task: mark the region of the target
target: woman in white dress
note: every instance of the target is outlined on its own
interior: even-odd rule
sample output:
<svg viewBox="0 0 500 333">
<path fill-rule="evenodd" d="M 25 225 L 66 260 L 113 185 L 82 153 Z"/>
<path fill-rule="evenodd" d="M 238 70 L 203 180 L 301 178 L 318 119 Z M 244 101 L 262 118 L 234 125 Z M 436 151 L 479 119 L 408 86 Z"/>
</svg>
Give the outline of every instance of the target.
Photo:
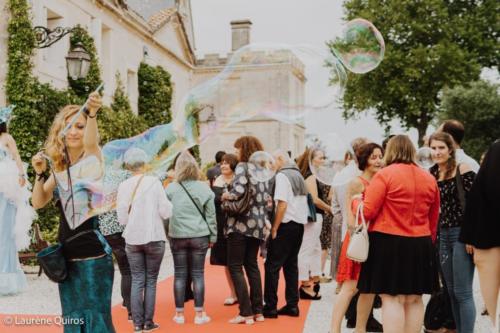
<svg viewBox="0 0 500 333">
<path fill-rule="evenodd" d="M 0 111 L 0 296 L 16 294 L 23 291 L 27 285 L 26 278 L 19 263 L 18 255 L 18 251 L 27 248 L 30 242 L 29 231 L 33 219 L 35 215 L 34 211 L 29 204 L 29 198 L 31 194 L 28 189 L 26 178 L 25 171 L 16 146 L 16 142 L 7 131 L 7 123 L 11 114 L 12 108 L 2 108 Z"/>
</svg>

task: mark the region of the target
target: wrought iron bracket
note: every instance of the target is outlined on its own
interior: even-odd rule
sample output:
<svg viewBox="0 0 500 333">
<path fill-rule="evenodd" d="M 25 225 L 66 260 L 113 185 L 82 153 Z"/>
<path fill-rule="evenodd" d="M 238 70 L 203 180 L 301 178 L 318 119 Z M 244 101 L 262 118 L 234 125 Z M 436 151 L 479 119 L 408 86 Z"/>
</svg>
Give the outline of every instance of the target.
<svg viewBox="0 0 500 333">
<path fill-rule="evenodd" d="M 33 28 L 35 35 L 35 46 L 40 49 L 49 47 L 58 41 L 63 37 L 78 28 L 75 27 L 73 28 L 63 27 L 56 27 L 53 31 L 47 28 L 42 26 L 36 26 Z"/>
</svg>

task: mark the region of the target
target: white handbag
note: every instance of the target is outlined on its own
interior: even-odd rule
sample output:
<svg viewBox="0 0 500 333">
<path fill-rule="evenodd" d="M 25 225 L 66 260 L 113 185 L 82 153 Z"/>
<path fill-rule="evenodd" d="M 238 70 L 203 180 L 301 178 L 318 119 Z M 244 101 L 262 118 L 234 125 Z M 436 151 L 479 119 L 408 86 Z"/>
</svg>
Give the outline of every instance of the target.
<svg viewBox="0 0 500 333">
<path fill-rule="evenodd" d="M 357 209 L 355 223 L 358 223 L 360 216 L 361 218 L 361 222 L 350 237 L 350 239 L 346 253 L 347 258 L 357 262 L 365 262 L 368 256 L 369 248 L 368 224 L 366 223 L 365 218 L 363 212 L 363 203 L 360 203 Z"/>
</svg>

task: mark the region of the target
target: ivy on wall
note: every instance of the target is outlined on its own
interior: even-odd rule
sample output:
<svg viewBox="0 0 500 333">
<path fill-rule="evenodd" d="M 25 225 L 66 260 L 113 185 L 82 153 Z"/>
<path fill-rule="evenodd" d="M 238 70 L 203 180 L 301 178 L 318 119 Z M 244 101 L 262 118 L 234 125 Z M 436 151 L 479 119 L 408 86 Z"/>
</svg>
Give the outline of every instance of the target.
<svg viewBox="0 0 500 333">
<path fill-rule="evenodd" d="M 92 61 L 87 78 L 74 80 L 68 76 L 69 88 L 66 90 L 56 90 L 48 84 L 43 84 L 32 74 L 33 68 L 32 58 L 35 50 L 35 38 L 30 17 L 30 7 L 27 0 L 8 0 L 7 6 L 10 12 L 8 27 L 8 71 L 5 86 L 8 103 L 16 105 L 13 118 L 8 129 L 16 141 L 22 160 L 29 163 L 33 155 L 42 148 L 54 117 L 61 108 L 68 104 L 81 104 L 91 91 L 95 90 L 101 81 L 99 65 L 94 40 L 83 27 L 77 26 L 70 36 L 70 44 L 72 48 L 80 42 L 90 55 Z M 170 110 L 172 91 L 169 73 L 159 66 L 154 67 L 141 63 L 139 70 L 139 117 L 132 112 L 128 98 L 123 89 L 120 79 L 117 86 L 111 107 L 103 107 L 98 116 L 98 121 L 102 144 L 114 139 L 130 137 L 140 133 L 152 126 L 170 122 L 172 117 Z M 58 220 L 58 212 L 51 202 L 46 208 L 38 211 L 39 217 L 38 222 L 45 238 L 50 242 L 54 242 L 57 236 Z M 30 167 L 28 174 L 33 179 L 33 172 Z"/>
<path fill-rule="evenodd" d="M 139 94 L 138 103 L 139 115 L 144 118 L 150 127 L 170 122 L 172 118 L 171 109 L 172 88 L 170 79 L 171 77 L 169 73 L 160 66 L 153 67 L 143 62 L 139 65 L 138 74 L 138 84 Z"/>
<path fill-rule="evenodd" d="M 27 162 L 31 161 L 31 156 L 39 150 L 42 146 L 53 118 L 59 108 L 74 101 L 75 97 L 73 93 L 68 91 L 58 91 L 53 89 L 47 84 L 41 84 L 32 74 L 33 65 L 32 61 L 35 45 L 35 38 L 29 15 L 29 6 L 26 0 L 9 0 L 8 5 L 11 14 L 8 25 L 8 70 L 6 84 L 6 91 L 8 103 L 16 105 L 13 118 L 9 126 L 9 131 L 15 139 L 22 159 Z M 38 222 L 44 235 L 48 235 L 50 241 L 56 236 L 53 231 L 58 221 L 55 207 L 51 204 L 38 212 L 39 216 Z M 29 175 L 33 176 L 33 171 L 29 168 Z"/>
<path fill-rule="evenodd" d="M 131 137 L 144 131 L 148 128 L 146 121 L 141 117 L 134 114 L 130 105 L 128 97 L 125 93 L 119 73 L 116 73 L 116 89 L 113 98 L 113 102 L 110 107 L 103 107 L 99 114 L 98 122 L 101 138 L 101 144 L 104 144 L 114 139 L 118 139 Z"/>
</svg>

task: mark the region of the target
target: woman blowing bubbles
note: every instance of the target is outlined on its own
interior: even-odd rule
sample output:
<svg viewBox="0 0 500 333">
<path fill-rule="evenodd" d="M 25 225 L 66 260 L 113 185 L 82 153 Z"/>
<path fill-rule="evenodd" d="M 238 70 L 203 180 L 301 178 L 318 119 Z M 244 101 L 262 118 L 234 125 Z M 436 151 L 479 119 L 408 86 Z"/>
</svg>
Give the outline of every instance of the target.
<svg viewBox="0 0 500 333">
<path fill-rule="evenodd" d="M 32 200 L 35 209 L 43 208 L 54 196 L 61 213 L 58 235 L 59 241 L 63 246 L 63 251 L 67 264 L 68 277 L 59 284 L 59 289 L 62 311 L 65 321 L 64 332 L 115 332 L 111 318 L 111 300 L 113 276 L 114 272 L 110 247 L 97 229 L 97 216 L 92 211 L 92 185 L 103 176 L 103 160 L 98 142 L 97 113 L 102 104 L 100 95 L 95 92 L 90 95 L 85 113 L 79 115 L 75 122 L 70 123 L 81 107 L 77 105 L 67 105 L 56 116 L 50 130 L 45 146 L 46 154 L 51 161 L 52 174 L 45 180 L 44 173 L 47 168 L 47 163 L 42 153 L 35 154 L 31 162 L 37 175 L 34 186 Z M 65 135 L 61 135 L 68 124 L 71 124 Z"/>
</svg>

